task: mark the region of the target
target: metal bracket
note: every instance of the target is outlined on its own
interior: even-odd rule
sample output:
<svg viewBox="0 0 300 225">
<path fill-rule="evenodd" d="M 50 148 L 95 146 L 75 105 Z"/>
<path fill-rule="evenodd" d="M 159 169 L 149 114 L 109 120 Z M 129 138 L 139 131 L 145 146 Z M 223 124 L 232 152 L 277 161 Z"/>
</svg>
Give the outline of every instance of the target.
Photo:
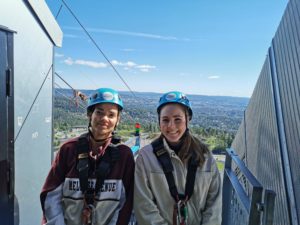
<svg viewBox="0 0 300 225">
<path fill-rule="evenodd" d="M 11 89 L 12 91 L 11 84 L 12 86 L 11 81 L 11 70 L 12 72 L 11 68 L 10 68 L 6 70 L 6 95 L 7 97 L 11 97 L 12 96 Z"/>
</svg>

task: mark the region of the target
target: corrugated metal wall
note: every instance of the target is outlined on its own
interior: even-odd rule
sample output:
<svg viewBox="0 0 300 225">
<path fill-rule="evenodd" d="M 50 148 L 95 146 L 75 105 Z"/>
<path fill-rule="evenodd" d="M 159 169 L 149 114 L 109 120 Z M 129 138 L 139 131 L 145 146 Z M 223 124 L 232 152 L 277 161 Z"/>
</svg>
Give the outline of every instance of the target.
<svg viewBox="0 0 300 225">
<path fill-rule="evenodd" d="M 291 170 L 291 174 L 295 196 L 295 200 L 297 211 L 298 221 L 300 217 L 300 165 L 299 161 L 300 157 L 300 94 L 300 59 L 299 61 L 300 53 L 300 0 L 290 2 L 289 6 L 287 8 L 285 17 L 282 21 L 274 39 L 273 45 L 277 68 L 277 72 L 280 96 L 286 141 L 286 145 L 288 153 Z"/>
<path fill-rule="evenodd" d="M 300 216 L 300 165 L 299 161 L 300 157 L 300 0 L 293 0 L 289 2 L 281 22 L 273 40 L 249 104 L 246 110 L 244 119 L 240 126 L 232 146 L 238 153 L 252 172 L 265 187 L 273 190 L 277 193 L 274 218 L 274 224 L 279 225 L 298 224 Z M 282 130 L 279 126 L 282 118 Z"/>
</svg>

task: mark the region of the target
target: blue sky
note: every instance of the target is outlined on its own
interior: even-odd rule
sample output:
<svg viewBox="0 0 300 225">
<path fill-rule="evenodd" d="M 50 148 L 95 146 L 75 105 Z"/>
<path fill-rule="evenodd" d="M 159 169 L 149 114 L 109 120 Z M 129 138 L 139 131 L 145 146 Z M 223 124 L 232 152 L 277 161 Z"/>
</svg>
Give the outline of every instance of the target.
<svg viewBox="0 0 300 225">
<path fill-rule="evenodd" d="M 183 1 L 175 0 L 154 0 L 148 1 L 136 0 L 120 1 L 112 0 L 108 1 L 90 0 L 65 0 L 114 66 L 133 91 L 160 92 L 179 90 L 189 94 L 239 96 L 250 97 L 265 59 L 268 48 L 276 31 L 288 0 L 230 0 L 226 1 L 206 0 Z M 92 43 L 65 7 L 63 7 L 57 19 L 64 34 L 63 47 L 56 49 L 55 65 L 56 71 L 76 89 L 95 89 L 99 87 L 109 87 L 119 90 L 128 90 L 124 84 L 109 65 L 105 59 Z M 45 0 L 54 15 L 58 12 L 61 2 L 57 0 Z M 57 78 L 58 85 L 65 87 Z"/>
</svg>

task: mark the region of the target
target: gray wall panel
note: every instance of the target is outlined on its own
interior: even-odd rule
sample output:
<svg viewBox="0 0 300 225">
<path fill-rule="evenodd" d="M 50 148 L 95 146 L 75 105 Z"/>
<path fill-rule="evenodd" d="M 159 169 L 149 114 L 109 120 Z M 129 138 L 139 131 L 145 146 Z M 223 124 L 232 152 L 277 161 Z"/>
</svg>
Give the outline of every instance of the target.
<svg viewBox="0 0 300 225">
<path fill-rule="evenodd" d="M 262 71 L 261 75 L 260 75 L 262 79 L 260 81 L 262 84 L 260 89 L 261 95 L 259 96 L 260 108 L 258 112 L 260 120 L 259 124 L 258 133 L 259 139 L 257 151 L 256 172 L 256 176 L 258 180 L 262 183 L 264 187 L 274 190 L 277 194 L 275 210 L 274 224 L 287 224 L 288 219 L 288 215 L 286 197 L 285 190 L 281 187 L 284 186 L 284 179 L 282 167 L 278 137 L 278 133 L 277 129 L 276 118 L 274 107 L 274 102 L 272 89 L 270 75 L 270 71 L 269 62 L 268 58 L 267 58 Z"/>
<path fill-rule="evenodd" d="M 30 9 L 26 4 L 26 1 L 12 0 L 8 1 L 0 1 L 0 6 L 1 24 L 17 32 L 14 36 L 14 76 L 15 80 L 14 84 L 15 106 L 15 135 L 18 135 L 15 144 L 15 193 L 18 199 L 20 212 L 20 225 L 40 224 L 42 215 L 39 196 L 43 183 L 51 166 L 52 132 L 52 71 L 51 67 L 53 59 L 53 43 L 43 29 Z M 18 16 L 11 16 L 13 12 L 18 12 Z M 30 110 L 30 112 L 25 122 L 25 118 Z M 49 70 L 49 73 L 45 81 L 44 80 Z M 31 111 L 29 107 L 33 104 Z M 41 88 L 40 92 L 37 98 L 36 97 Z"/>
<path fill-rule="evenodd" d="M 300 34 L 299 30 L 300 22 L 299 11 L 297 10 L 297 6 L 293 3 L 291 3 L 291 7 L 289 7 L 289 14 L 291 22 L 288 24 L 290 37 L 291 37 L 291 42 L 289 50 L 292 54 L 291 67 L 292 67 L 291 74 L 293 81 L 292 80 L 294 89 L 291 92 L 295 99 L 294 106 L 295 109 L 293 115 L 294 125 L 292 128 L 295 133 L 295 140 L 294 145 L 291 150 L 293 155 L 295 154 L 296 158 L 293 157 L 293 161 L 292 163 L 295 167 L 292 172 L 295 181 L 294 183 L 296 192 L 300 192 L 300 183 L 299 175 L 295 171 L 299 171 L 300 167 L 299 163 L 296 162 L 300 155 L 298 150 L 300 145 L 300 90 L 300 52 L 300 40 L 299 38 Z M 300 195 L 296 197 L 298 202 L 300 202 Z M 300 218 L 299 210 L 298 217 Z M 300 206 L 298 205 L 298 210 Z"/>
<path fill-rule="evenodd" d="M 243 119 L 233 141 L 232 146 L 236 151 L 236 152 L 241 158 L 242 159 L 246 158 L 245 154 L 247 146 L 246 147 L 245 130 L 245 126 L 246 124 L 244 119 Z M 237 147 L 238 145 L 238 149 Z"/>
<path fill-rule="evenodd" d="M 273 190 L 277 193 L 275 209 L 274 222 L 275 225 L 285 225 L 289 224 L 289 219 L 287 207 L 286 195 L 284 187 L 284 179 L 279 145 L 273 96 L 270 77 L 269 62 L 268 58 L 267 58 L 264 65 L 258 80 L 254 91 L 245 113 L 245 117 L 246 129 L 244 129 L 245 125 L 243 121 L 240 127 L 233 143 L 232 147 L 237 150 L 242 159 L 244 154 L 246 156 L 244 160 L 250 170 L 265 187 Z M 246 142 L 244 136 L 246 133 Z M 245 144 L 247 142 L 247 149 Z"/>
<path fill-rule="evenodd" d="M 292 176 L 294 192 L 296 193 L 295 197 L 297 209 L 298 218 L 300 218 L 300 211 L 299 207 L 300 197 L 300 182 L 299 175 L 300 167 L 299 162 L 300 154 L 299 150 L 300 142 L 300 137 L 299 132 L 300 128 L 299 115 L 300 117 L 299 104 L 299 89 L 299 56 L 296 50 L 299 49 L 299 29 L 294 25 L 299 24 L 299 16 L 294 16 L 293 12 L 298 10 L 294 10 L 295 6 L 294 4 L 290 3 L 287 9 L 287 12 L 283 20 L 283 26 L 279 28 L 281 32 L 279 34 L 282 45 L 283 54 L 278 57 L 284 58 L 280 61 L 284 63 L 280 66 L 283 68 L 282 73 L 278 73 L 278 75 L 280 86 L 283 115 L 285 121 L 285 126 L 287 145 Z"/>
<path fill-rule="evenodd" d="M 300 0 L 291 0 L 287 7 L 274 38 L 271 48 L 274 52 L 274 61 L 277 73 L 275 77 L 271 75 L 269 56 L 267 57 L 246 111 L 244 120 L 241 124 L 232 146 L 242 157 L 247 156 L 243 159 L 251 171 L 264 186 L 266 188 L 272 189 L 277 193 L 276 200 L 274 224 L 295 224 L 296 217 L 300 218 L 300 165 L 299 161 L 300 157 Z M 284 141 L 279 138 L 278 121 L 278 113 L 274 103 L 275 97 L 272 79 L 278 77 L 279 96 L 280 104 L 284 124 L 283 129 L 285 133 L 289 167 L 284 168 L 290 168 L 290 175 L 292 182 L 290 187 L 287 187 L 287 178 L 288 174 L 283 169 L 285 164 L 282 157 L 283 151 L 281 147 Z M 294 214 L 291 211 L 289 199 L 286 194 L 290 192 L 291 185 L 295 196 Z M 294 215 L 293 219 L 294 222 L 290 221 L 290 215 Z"/>
</svg>

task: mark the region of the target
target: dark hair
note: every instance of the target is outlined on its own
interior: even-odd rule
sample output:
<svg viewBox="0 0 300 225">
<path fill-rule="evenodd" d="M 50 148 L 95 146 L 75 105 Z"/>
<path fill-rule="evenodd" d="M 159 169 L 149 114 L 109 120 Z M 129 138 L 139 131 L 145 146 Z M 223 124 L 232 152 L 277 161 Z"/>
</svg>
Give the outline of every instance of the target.
<svg viewBox="0 0 300 225">
<path fill-rule="evenodd" d="M 201 168 L 205 161 L 205 157 L 204 155 L 209 152 L 208 146 L 203 143 L 203 142 L 193 135 L 190 132 L 188 128 L 189 116 L 188 108 L 178 104 L 184 111 L 186 120 L 186 129 L 187 129 L 183 136 L 182 135 L 181 140 L 182 142 L 181 147 L 178 152 L 178 156 L 182 161 L 185 165 L 194 154 L 196 158 L 199 162 L 199 165 Z M 163 139 L 163 137 L 162 133 L 159 137 L 159 138 Z M 158 117 L 160 121 L 160 110 L 158 116 Z M 160 109 L 161 110 L 164 106 Z"/>
<path fill-rule="evenodd" d="M 96 105 L 93 105 L 87 108 L 87 116 L 91 116 L 95 109 L 98 104 L 94 104 Z M 118 106 L 118 116 L 122 110 L 119 105 L 115 104 Z M 101 103 L 99 104 L 104 104 L 102 103 Z"/>
<path fill-rule="evenodd" d="M 191 157 L 193 157 L 195 153 L 196 160 L 199 161 L 199 165 L 200 167 L 204 164 L 205 160 L 205 156 L 204 155 L 209 152 L 209 151 L 208 147 L 197 138 L 189 132 L 188 130 L 186 134 L 183 138 L 183 143 L 181 148 L 178 153 L 179 158 L 185 163 L 187 163 Z"/>
<path fill-rule="evenodd" d="M 87 108 L 87 116 L 89 117 L 88 128 L 91 127 L 91 117 L 95 109 L 97 104 L 93 105 Z M 118 115 L 117 115 L 119 118 L 120 121 L 120 113 L 122 109 L 118 106 Z M 117 126 L 116 124 L 115 128 L 115 130 Z"/>
<path fill-rule="evenodd" d="M 202 167 L 205 161 L 205 157 L 204 155 L 209 152 L 207 145 L 206 145 L 200 140 L 192 134 L 191 134 L 189 130 L 188 129 L 182 138 L 182 142 L 181 147 L 178 152 L 178 156 L 182 161 L 185 164 L 187 164 L 190 158 L 194 156 L 199 163 L 199 166 Z M 161 139 L 165 137 L 162 134 L 157 138 L 163 140 Z"/>
<path fill-rule="evenodd" d="M 91 116 L 95 109 L 95 106 L 97 105 L 93 105 L 87 108 L 87 116 Z"/>
</svg>

